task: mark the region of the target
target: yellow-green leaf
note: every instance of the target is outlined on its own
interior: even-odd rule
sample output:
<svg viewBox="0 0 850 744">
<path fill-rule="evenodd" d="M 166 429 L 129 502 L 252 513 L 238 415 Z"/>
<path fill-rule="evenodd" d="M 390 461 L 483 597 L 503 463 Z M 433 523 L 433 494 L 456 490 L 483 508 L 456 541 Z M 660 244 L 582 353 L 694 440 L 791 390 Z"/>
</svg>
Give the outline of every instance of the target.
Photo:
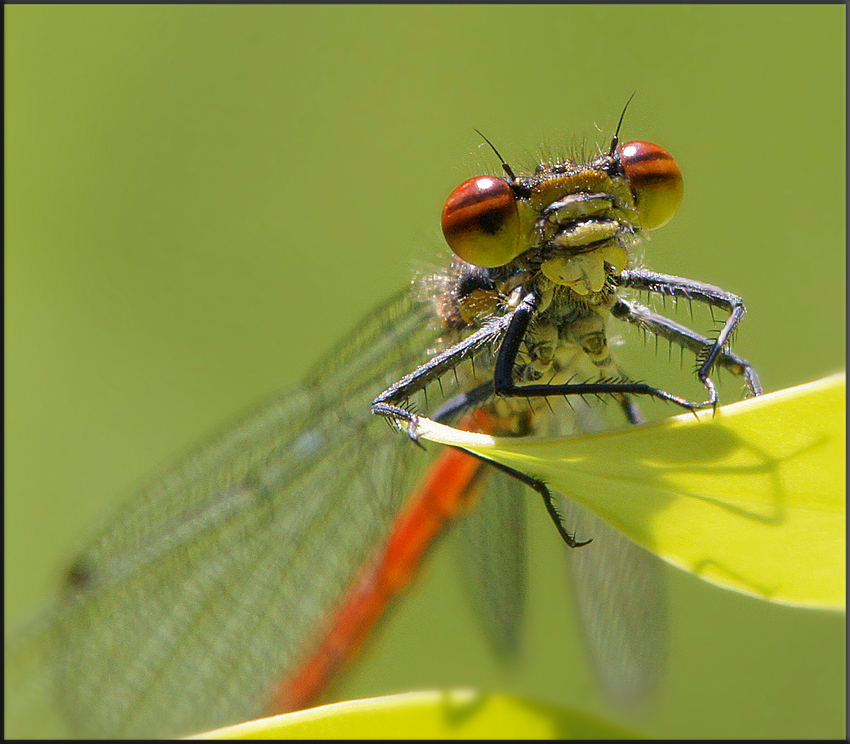
<svg viewBox="0 0 850 744">
<path fill-rule="evenodd" d="M 297 738 L 302 739 L 510 739 L 612 739 L 637 738 L 635 733 L 585 714 L 502 694 L 454 690 L 410 693 L 339 703 L 249 722 L 211 732 L 192 738 L 223 739 Z"/>
<path fill-rule="evenodd" d="M 775 602 L 812 607 L 844 607 L 845 597 L 845 375 L 841 375 L 722 407 L 713 418 L 710 411 L 680 415 L 658 423 L 576 438 L 498 438 L 461 431 L 421 419 L 420 436 L 437 442 L 459 446 L 542 479 L 554 489 L 595 512 L 626 535 L 673 564 L 715 584 Z"/>
</svg>

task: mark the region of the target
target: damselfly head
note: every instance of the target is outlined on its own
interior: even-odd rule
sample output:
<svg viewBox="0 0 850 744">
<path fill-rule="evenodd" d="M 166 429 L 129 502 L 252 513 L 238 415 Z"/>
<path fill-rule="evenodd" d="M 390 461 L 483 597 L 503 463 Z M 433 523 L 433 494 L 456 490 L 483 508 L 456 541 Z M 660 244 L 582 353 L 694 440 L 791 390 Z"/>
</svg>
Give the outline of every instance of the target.
<svg viewBox="0 0 850 744">
<path fill-rule="evenodd" d="M 629 247 L 632 235 L 663 226 L 674 216 L 683 196 L 683 182 L 680 169 L 670 154 L 660 146 L 638 140 L 619 145 L 615 137 L 610 151 L 582 165 L 570 160 L 538 165 L 530 176 L 518 176 L 502 161 L 508 177 L 480 176 L 465 181 L 451 193 L 443 208 L 442 225 L 446 241 L 457 256 L 471 265 L 486 269 L 505 266 L 519 259 L 524 266 L 541 272 L 553 282 L 585 296 L 598 293 L 609 275 L 621 273 L 629 264 Z"/>
</svg>

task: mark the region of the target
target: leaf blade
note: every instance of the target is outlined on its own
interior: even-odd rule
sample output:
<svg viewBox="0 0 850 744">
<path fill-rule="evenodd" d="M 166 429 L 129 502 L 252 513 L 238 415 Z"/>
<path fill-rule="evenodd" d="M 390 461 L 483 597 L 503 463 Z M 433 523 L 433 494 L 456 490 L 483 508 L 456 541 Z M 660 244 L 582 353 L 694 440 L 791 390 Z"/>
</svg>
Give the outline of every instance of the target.
<svg viewBox="0 0 850 744">
<path fill-rule="evenodd" d="M 726 406 L 712 419 L 710 412 L 680 415 L 657 423 L 578 438 L 496 438 L 452 429 L 421 419 L 420 436 L 437 442 L 460 446 L 542 479 L 553 488 L 590 509 L 632 539 L 673 564 L 715 584 L 767 600 L 796 606 L 834 608 L 844 607 L 845 584 L 844 411 L 846 379 L 844 374 Z"/>
</svg>

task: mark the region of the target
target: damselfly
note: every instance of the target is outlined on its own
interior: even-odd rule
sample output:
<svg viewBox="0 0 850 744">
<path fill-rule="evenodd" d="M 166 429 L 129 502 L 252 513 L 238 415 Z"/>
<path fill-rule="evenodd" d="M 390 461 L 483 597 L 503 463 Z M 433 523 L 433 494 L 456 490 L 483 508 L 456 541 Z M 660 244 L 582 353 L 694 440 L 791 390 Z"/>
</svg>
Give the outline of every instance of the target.
<svg viewBox="0 0 850 744">
<path fill-rule="evenodd" d="M 585 164 L 564 160 L 540 164 L 529 175 L 519 175 L 500 157 L 505 177 L 483 176 L 468 180 L 450 195 L 443 213 L 443 230 L 456 257 L 446 271 L 421 279 L 376 309 L 294 389 L 285 391 L 230 430 L 213 438 L 129 501 L 72 564 L 55 599 L 37 623 L 6 645 L 7 734 L 32 734 L 48 708 L 78 736 L 145 736 L 189 734 L 271 712 L 302 708 L 318 698 L 356 654 L 376 621 L 411 580 L 426 551 L 448 524 L 461 516 L 459 529 L 468 534 L 467 574 L 487 634 L 502 654 L 517 649 L 524 592 L 524 491 L 536 489 L 571 553 L 585 631 L 608 689 L 625 700 L 650 688 L 663 658 L 664 614 L 661 590 L 649 554 L 570 504 L 560 512 L 545 484 L 450 449 L 431 457 L 395 429 L 413 433 L 417 410 L 462 427 L 511 435 L 578 432 L 598 425 L 583 395 L 616 400 L 629 424 L 642 421 L 635 398 L 646 395 L 689 409 L 718 404 L 711 371 L 720 366 L 742 377 L 750 394 L 761 393 L 757 374 L 727 344 L 745 310 L 740 298 L 713 286 L 637 268 L 631 250 L 643 233 L 664 225 L 677 210 L 683 188 L 678 165 L 663 148 L 642 141 L 620 145 L 616 133 L 608 148 Z M 706 400 L 693 403 L 654 384 L 632 380 L 616 363 L 607 342 L 607 323 L 630 323 L 694 353 Z M 710 339 L 638 303 L 625 292 L 630 289 L 693 300 L 730 313 L 719 333 Z M 398 424 L 388 428 L 374 412 Z"/>
</svg>

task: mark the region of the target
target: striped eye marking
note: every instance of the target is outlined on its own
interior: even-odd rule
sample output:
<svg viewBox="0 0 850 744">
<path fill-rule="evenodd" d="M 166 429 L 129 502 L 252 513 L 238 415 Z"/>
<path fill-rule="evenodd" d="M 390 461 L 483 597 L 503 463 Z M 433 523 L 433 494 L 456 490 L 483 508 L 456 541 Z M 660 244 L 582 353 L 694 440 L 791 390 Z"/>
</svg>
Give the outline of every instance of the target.
<svg viewBox="0 0 850 744">
<path fill-rule="evenodd" d="M 654 230 L 666 224 L 676 213 L 683 197 L 683 181 L 680 169 L 673 157 L 663 148 L 652 143 L 641 141 L 632 141 L 622 145 L 617 150 L 622 167 L 633 193 L 643 229 Z"/>
</svg>

